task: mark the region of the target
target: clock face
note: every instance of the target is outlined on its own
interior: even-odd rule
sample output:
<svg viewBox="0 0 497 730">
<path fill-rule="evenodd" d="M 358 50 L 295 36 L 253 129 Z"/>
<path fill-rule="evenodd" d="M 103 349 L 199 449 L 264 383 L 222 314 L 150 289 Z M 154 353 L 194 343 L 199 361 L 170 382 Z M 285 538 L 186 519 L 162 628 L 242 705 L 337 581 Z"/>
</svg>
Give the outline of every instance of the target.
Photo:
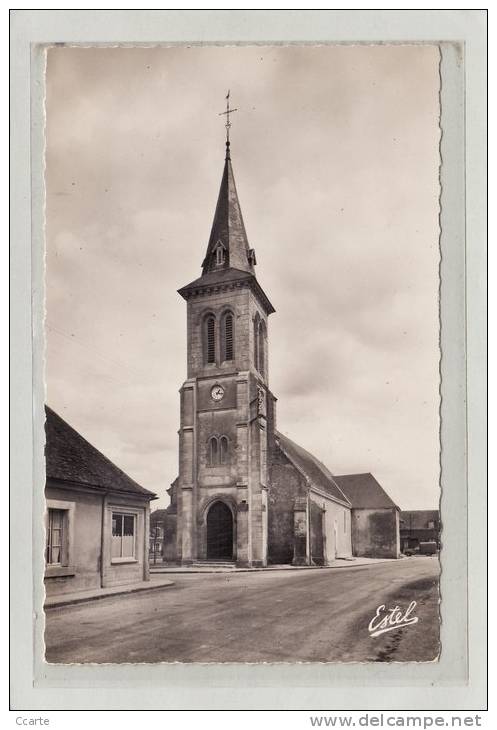
<svg viewBox="0 0 497 730">
<path fill-rule="evenodd" d="M 225 392 L 223 387 L 219 385 L 214 385 L 211 390 L 211 396 L 214 401 L 220 401 L 224 396 Z"/>
</svg>

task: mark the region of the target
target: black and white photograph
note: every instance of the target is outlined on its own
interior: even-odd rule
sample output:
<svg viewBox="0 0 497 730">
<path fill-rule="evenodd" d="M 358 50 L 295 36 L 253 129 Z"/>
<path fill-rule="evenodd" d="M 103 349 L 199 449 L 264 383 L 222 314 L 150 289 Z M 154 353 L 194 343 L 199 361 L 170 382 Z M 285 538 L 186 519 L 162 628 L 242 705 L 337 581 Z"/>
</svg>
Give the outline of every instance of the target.
<svg viewBox="0 0 497 730">
<path fill-rule="evenodd" d="M 438 662 L 441 650 L 439 577 L 444 554 L 444 515 L 440 508 L 440 49 L 436 43 L 94 46 L 60 45 L 46 49 L 45 147 L 45 486 L 45 602 L 45 661 L 50 664 Z"/>
</svg>

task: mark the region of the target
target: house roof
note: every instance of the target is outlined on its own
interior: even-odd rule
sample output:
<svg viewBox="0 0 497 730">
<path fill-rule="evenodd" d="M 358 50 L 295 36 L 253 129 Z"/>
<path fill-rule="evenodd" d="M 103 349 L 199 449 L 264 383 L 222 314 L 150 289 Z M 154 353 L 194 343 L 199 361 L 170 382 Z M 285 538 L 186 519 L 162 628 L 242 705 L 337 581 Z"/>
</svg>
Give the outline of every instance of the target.
<svg viewBox="0 0 497 730">
<path fill-rule="evenodd" d="M 109 491 L 135 494 L 152 499 L 158 498 L 155 494 L 135 482 L 83 437 L 54 411 L 46 405 L 46 420 L 45 424 L 46 440 L 45 452 L 46 462 L 46 476 L 50 478 L 84 486 L 104 492 Z"/>
<path fill-rule="evenodd" d="M 168 510 L 166 509 L 156 509 L 156 510 L 150 512 L 150 523 L 153 524 L 158 523 L 156 522 L 162 521 L 168 512 Z"/>
<path fill-rule="evenodd" d="M 275 432 L 276 440 L 281 449 L 286 456 L 294 465 L 308 480 L 311 485 L 322 491 L 326 492 L 329 496 L 335 500 L 348 505 L 350 504 L 348 499 L 337 483 L 334 477 L 325 465 L 309 452 L 279 432 Z"/>
<path fill-rule="evenodd" d="M 192 290 L 198 288 L 232 283 L 244 281 L 251 281 L 255 276 L 247 271 L 237 269 L 232 267 L 227 267 L 215 271 L 211 271 L 205 274 L 178 290 L 180 294 L 187 293 Z"/>
<path fill-rule="evenodd" d="M 440 518 L 439 510 L 412 510 L 410 511 L 401 511 L 400 515 L 401 525 L 401 529 L 407 530 L 418 529 L 428 529 L 428 523 L 431 521 L 438 522 Z"/>
<path fill-rule="evenodd" d="M 374 509 L 398 507 L 384 490 L 371 473 L 343 475 L 334 477 L 341 490 L 344 492 L 354 508 Z"/>
</svg>

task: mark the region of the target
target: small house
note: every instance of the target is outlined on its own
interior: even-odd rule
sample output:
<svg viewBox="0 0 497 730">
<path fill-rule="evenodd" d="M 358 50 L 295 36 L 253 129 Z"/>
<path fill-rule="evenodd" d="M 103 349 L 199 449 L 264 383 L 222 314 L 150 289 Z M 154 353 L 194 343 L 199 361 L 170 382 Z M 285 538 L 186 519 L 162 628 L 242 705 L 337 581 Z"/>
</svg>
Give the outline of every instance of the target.
<svg viewBox="0 0 497 730">
<path fill-rule="evenodd" d="M 400 535 L 399 531 L 400 517 L 400 509 L 393 501 L 377 481 L 372 474 L 368 473 L 337 476 L 333 477 L 351 504 L 352 512 L 352 543 L 354 556 L 376 558 L 398 558 L 400 554 Z"/>
<path fill-rule="evenodd" d="M 150 502 L 157 498 L 155 494 L 138 484 L 123 472 L 50 408 L 46 406 L 46 483 L 45 487 L 46 507 L 45 587 L 47 596 L 85 591 L 149 580 L 148 554 Z"/>
</svg>

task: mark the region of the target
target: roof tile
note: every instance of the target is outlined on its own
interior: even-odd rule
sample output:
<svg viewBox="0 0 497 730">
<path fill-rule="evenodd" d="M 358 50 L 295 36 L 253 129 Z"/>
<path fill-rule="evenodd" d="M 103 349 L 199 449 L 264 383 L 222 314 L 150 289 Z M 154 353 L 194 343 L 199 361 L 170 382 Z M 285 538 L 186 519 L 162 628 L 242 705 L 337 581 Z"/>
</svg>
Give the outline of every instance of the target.
<svg viewBox="0 0 497 730">
<path fill-rule="evenodd" d="M 399 509 L 397 506 L 377 481 L 371 473 L 365 473 L 361 474 L 353 474 L 349 475 L 335 476 L 335 480 L 338 484 L 340 488 L 346 495 L 351 503 L 353 508 L 376 509 L 395 507 Z"/>
<path fill-rule="evenodd" d="M 139 494 L 155 500 L 156 495 L 134 481 L 85 439 L 72 427 L 50 408 L 45 406 L 46 420 L 45 424 L 46 440 L 45 453 L 47 478 L 51 478 L 79 484 L 103 491 L 109 491 Z"/>
<path fill-rule="evenodd" d="M 325 465 L 309 452 L 279 432 L 276 432 L 276 440 L 283 452 L 290 460 L 307 478 L 312 485 L 321 490 L 327 493 L 334 499 L 349 505 L 349 500 L 340 488 L 334 477 Z"/>
</svg>

